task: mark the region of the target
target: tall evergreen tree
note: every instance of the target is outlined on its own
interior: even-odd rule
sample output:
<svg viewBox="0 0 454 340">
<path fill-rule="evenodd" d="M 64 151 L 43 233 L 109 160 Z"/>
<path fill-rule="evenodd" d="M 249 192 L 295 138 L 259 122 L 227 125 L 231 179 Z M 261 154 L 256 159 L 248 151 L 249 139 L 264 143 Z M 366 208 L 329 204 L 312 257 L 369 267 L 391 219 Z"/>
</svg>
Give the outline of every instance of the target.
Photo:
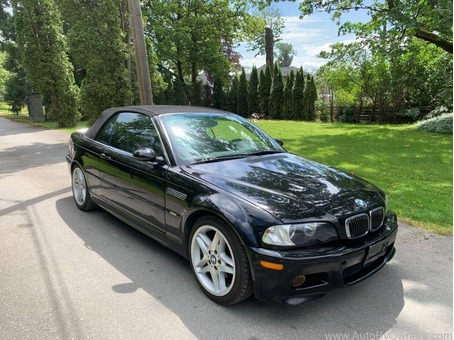
<svg viewBox="0 0 454 340">
<path fill-rule="evenodd" d="M 291 113 L 292 111 L 292 92 L 295 76 L 295 75 L 292 69 L 285 83 L 283 94 L 283 110 L 282 108 L 283 119 L 291 119 L 292 117 Z"/>
<path fill-rule="evenodd" d="M 310 89 L 311 87 L 310 96 L 311 99 L 310 104 L 310 109 L 312 120 L 315 120 L 316 116 L 316 113 L 315 104 L 318 99 L 318 95 L 316 85 L 315 80 L 313 76 L 311 76 L 311 82 Z"/>
<path fill-rule="evenodd" d="M 311 121 L 315 120 L 315 102 L 317 99 L 317 92 L 316 90 L 314 78 L 309 75 L 307 75 L 306 85 L 304 90 L 303 103 L 303 119 L 307 121 Z"/>
<path fill-rule="evenodd" d="M 297 120 L 303 120 L 303 105 L 304 83 L 304 75 L 302 67 L 296 72 L 295 79 L 292 91 L 292 119 Z"/>
<path fill-rule="evenodd" d="M 237 95 L 236 112 L 237 113 L 243 117 L 247 117 L 248 113 L 248 84 L 244 68 L 242 68 L 242 71 L 239 79 L 237 91 Z"/>
<path fill-rule="evenodd" d="M 224 109 L 225 96 L 224 96 L 222 80 L 218 77 L 215 77 L 213 87 L 213 92 L 212 97 L 213 103 L 213 107 L 219 109 Z"/>
<path fill-rule="evenodd" d="M 282 119 L 283 99 L 283 91 L 284 87 L 281 70 L 279 66 L 276 61 L 275 65 L 273 75 L 274 73 L 272 84 L 270 95 L 270 114 L 271 118 L 276 119 Z"/>
<path fill-rule="evenodd" d="M 259 98 L 258 89 L 259 81 L 257 69 L 254 65 L 253 67 L 250 76 L 248 88 L 248 116 L 250 116 L 254 113 L 260 112 L 259 111 Z"/>
<path fill-rule="evenodd" d="M 227 110 L 231 112 L 235 112 L 237 107 L 237 98 L 238 80 L 236 76 L 235 75 L 232 79 L 232 81 L 228 96 L 227 103 Z"/>
<path fill-rule="evenodd" d="M 269 64 L 268 65 L 267 63 L 265 72 L 263 74 L 263 70 L 261 70 L 259 80 L 259 90 L 260 109 L 260 113 L 264 115 L 269 115 L 269 102 L 271 87 L 271 70 Z"/>
<path fill-rule="evenodd" d="M 20 46 L 22 61 L 28 77 L 37 87 L 42 94 L 50 99 L 50 109 L 49 116 L 56 120 L 60 127 L 74 126 L 78 119 L 78 95 L 79 89 L 75 83 L 72 65 L 67 54 L 67 42 L 64 34 L 61 16 L 55 2 L 51 0 L 34 1 L 30 0 L 14 0 L 10 2 L 13 7 L 18 46 Z"/>
<path fill-rule="evenodd" d="M 85 71 L 86 75 L 81 84 L 81 106 L 83 114 L 91 121 L 95 120 L 105 108 L 129 104 L 132 96 L 131 87 L 128 76 L 128 71 L 126 67 L 128 58 L 128 47 L 124 37 L 125 35 L 122 29 L 122 20 L 127 20 L 122 13 L 122 9 L 117 0 L 90 1 L 66 0 L 58 0 L 65 21 L 67 25 L 69 45 L 76 64 Z"/>
</svg>

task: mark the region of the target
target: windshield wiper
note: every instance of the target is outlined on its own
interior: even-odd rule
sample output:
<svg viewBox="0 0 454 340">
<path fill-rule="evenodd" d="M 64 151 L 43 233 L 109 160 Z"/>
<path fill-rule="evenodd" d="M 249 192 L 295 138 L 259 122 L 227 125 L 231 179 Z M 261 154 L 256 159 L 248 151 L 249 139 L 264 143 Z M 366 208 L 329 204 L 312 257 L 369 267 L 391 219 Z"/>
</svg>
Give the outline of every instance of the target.
<svg viewBox="0 0 454 340">
<path fill-rule="evenodd" d="M 254 152 L 248 153 L 243 153 L 239 154 L 222 156 L 209 158 L 202 159 L 198 160 L 192 164 L 198 164 L 214 162 L 228 160 L 243 158 L 254 156 L 257 156 L 271 154 L 282 153 L 282 151 L 276 150 L 263 150 L 261 151 Z"/>
<path fill-rule="evenodd" d="M 234 155 L 222 156 L 217 157 L 201 159 L 200 160 L 196 160 L 193 164 L 197 164 L 208 163 L 212 162 L 228 160 L 242 158 L 249 156 L 249 154 L 238 154 Z"/>
<path fill-rule="evenodd" d="M 264 150 L 251 153 L 248 153 L 247 156 L 257 156 L 271 154 L 281 153 L 284 151 L 275 150 L 271 150 L 271 149 L 269 150 Z"/>
</svg>

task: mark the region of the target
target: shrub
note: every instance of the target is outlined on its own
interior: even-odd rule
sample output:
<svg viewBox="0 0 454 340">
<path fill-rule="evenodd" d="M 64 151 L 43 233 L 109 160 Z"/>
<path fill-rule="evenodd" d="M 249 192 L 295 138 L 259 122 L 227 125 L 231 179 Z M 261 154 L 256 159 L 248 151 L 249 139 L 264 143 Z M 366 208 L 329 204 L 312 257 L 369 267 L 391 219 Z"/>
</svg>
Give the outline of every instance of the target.
<svg viewBox="0 0 454 340">
<path fill-rule="evenodd" d="M 397 113 L 397 116 L 407 119 L 411 122 L 416 122 L 422 118 L 422 116 L 419 108 L 406 108 L 408 109 L 403 109 Z"/>
<path fill-rule="evenodd" d="M 427 132 L 441 133 L 446 134 L 452 134 L 453 126 L 453 112 L 447 113 L 425 120 L 416 123 L 417 128 L 423 130 Z"/>
<path fill-rule="evenodd" d="M 340 122 L 345 123 L 354 123 L 355 121 L 355 108 L 353 107 L 348 107 L 344 108 L 340 108 L 338 112 L 338 118 Z"/>
<path fill-rule="evenodd" d="M 428 119 L 440 116 L 444 114 L 449 112 L 449 109 L 445 106 L 440 106 L 436 108 L 428 113 L 424 118 L 424 119 Z"/>
</svg>

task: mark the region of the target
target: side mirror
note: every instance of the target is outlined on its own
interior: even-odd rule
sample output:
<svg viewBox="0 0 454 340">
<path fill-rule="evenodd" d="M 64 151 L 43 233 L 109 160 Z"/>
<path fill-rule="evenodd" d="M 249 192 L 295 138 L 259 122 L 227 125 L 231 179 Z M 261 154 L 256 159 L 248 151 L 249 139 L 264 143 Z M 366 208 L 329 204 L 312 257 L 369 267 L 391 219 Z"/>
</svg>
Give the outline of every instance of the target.
<svg viewBox="0 0 454 340">
<path fill-rule="evenodd" d="M 156 161 L 157 156 L 154 150 L 150 148 L 142 148 L 133 152 L 133 156 L 139 160 L 146 161 Z"/>
<path fill-rule="evenodd" d="M 277 143 L 282 147 L 283 145 L 284 144 L 282 140 L 278 138 L 274 138 Z"/>
</svg>

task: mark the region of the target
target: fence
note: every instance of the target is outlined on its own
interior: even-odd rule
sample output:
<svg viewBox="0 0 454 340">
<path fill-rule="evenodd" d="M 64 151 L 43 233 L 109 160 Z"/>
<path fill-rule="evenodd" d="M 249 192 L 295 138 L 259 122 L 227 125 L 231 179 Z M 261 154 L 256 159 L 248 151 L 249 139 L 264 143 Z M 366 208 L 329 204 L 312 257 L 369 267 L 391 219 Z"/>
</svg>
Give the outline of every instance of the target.
<svg viewBox="0 0 454 340">
<path fill-rule="evenodd" d="M 400 116 L 397 111 L 388 109 L 388 110 L 379 109 L 374 107 L 361 107 L 363 108 L 355 107 L 333 107 L 334 116 L 335 120 L 339 120 L 348 122 L 365 123 L 411 123 L 412 119 L 409 117 Z M 418 107 L 422 117 L 429 112 L 434 108 L 427 106 L 422 107 Z"/>
</svg>

